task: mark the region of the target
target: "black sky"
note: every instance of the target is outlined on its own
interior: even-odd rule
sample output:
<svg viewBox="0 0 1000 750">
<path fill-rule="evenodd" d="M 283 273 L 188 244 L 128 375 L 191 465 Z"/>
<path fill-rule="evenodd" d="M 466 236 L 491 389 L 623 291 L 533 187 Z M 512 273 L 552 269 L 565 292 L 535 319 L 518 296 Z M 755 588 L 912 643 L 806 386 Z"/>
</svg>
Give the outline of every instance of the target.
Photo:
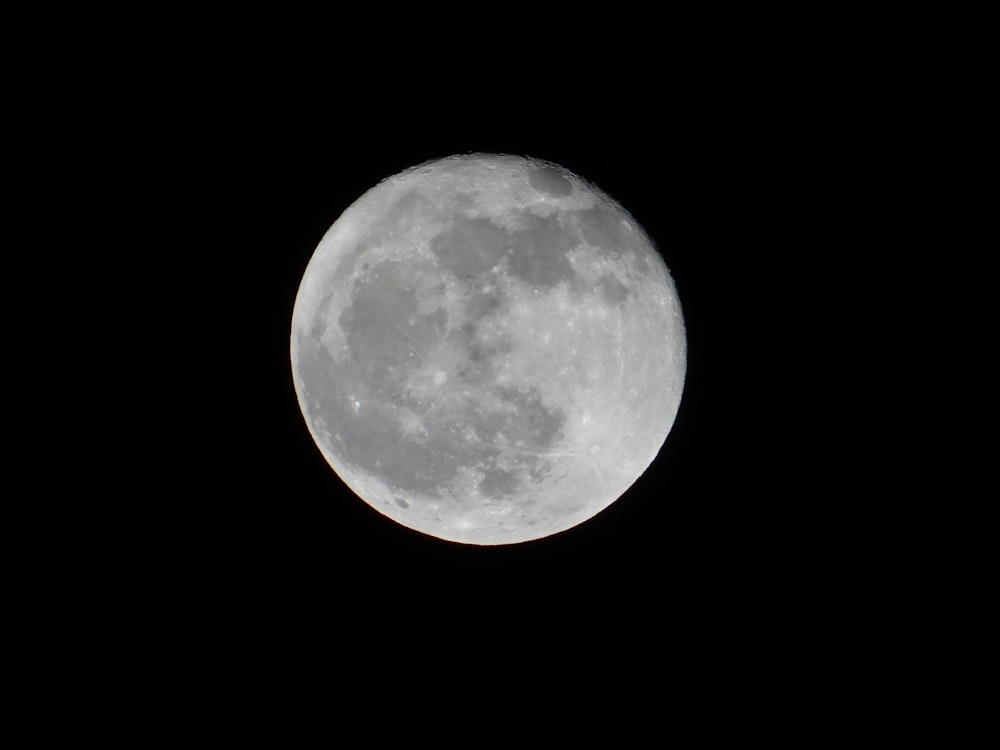
<svg viewBox="0 0 1000 750">
<path fill-rule="evenodd" d="M 221 642 L 244 631 L 278 632 L 293 651 L 296 632 L 335 650 L 346 644 L 395 643 L 400 650 L 440 647 L 452 637 L 464 643 L 518 644 L 558 652 L 579 641 L 611 660 L 624 651 L 662 665 L 689 647 L 685 637 L 722 643 L 795 640 L 808 631 L 825 565 L 815 550 L 825 538 L 820 509 L 829 508 L 825 487 L 799 460 L 808 451 L 796 426 L 815 409 L 804 388 L 803 348 L 811 258 L 830 250 L 819 217 L 816 173 L 835 161 L 819 132 L 830 133 L 803 77 L 769 84 L 736 73 L 707 78 L 663 71 L 632 78 L 627 70 L 596 68 L 567 85 L 550 76 L 526 86 L 524 70 L 456 80 L 403 70 L 352 85 L 344 79 L 326 81 L 262 69 L 215 72 L 178 96 L 183 108 L 162 114 L 171 124 L 162 165 L 184 189 L 175 199 L 184 237 L 173 258 L 186 280 L 183 320 L 195 330 L 185 344 L 187 386 L 197 407 L 183 427 L 190 494 L 179 514 L 185 531 L 175 560 L 178 584 Z M 402 528 L 377 514 L 342 485 L 315 448 L 297 407 L 288 360 L 289 322 L 298 282 L 318 241 L 343 210 L 377 181 L 422 161 L 468 151 L 515 153 L 550 159 L 580 174 L 616 198 L 652 236 L 675 278 L 686 319 L 690 362 L 679 417 L 657 461 L 626 495 L 590 522 L 553 538 L 511 547 L 479 548 L 445 543 Z"/>
</svg>

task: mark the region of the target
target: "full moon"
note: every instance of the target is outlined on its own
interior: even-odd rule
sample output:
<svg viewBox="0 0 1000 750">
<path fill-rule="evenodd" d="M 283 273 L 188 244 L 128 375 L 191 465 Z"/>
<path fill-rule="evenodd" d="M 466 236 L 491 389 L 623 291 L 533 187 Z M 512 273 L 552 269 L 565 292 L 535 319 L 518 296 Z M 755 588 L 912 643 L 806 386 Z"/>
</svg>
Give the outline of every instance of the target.
<svg viewBox="0 0 1000 750">
<path fill-rule="evenodd" d="M 680 303 L 669 271 L 647 234 L 617 202 L 582 178 L 551 162 L 513 155 L 473 154 L 454 156 L 416 166 L 379 183 L 349 207 L 322 238 L 305 271 L 294 305 L 291 330 L 291 363 L 295 390 L 307 427 L 329 465 L 358 496 L 382 514 L 411 529 L 449 541 L 481 545 L 513 544 L 546 537 L 583 523 L 618 499 L 652 463 L 674 424 L 686 371 L 686 338 Z"/>
</svg>

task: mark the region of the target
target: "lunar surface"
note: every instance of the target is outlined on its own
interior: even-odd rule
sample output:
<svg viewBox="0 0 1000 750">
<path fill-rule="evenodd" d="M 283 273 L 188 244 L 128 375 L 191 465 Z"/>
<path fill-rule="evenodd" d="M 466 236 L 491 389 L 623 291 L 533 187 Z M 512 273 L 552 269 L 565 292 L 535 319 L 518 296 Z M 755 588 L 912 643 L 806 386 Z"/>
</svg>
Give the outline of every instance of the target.
<svg viewBox="0 0 1000 750">
<path fill-rule="evenodd" d="M 479 154 L 452 157 L 417 166 L 378 184 L 349 207 L 323 237 L 305 271 L 295 303 L 290 339 L 294 386 L 308 428 L 329 465 L 356 494 L 382 514 L 416 531 L 456 542 L 485 545 L 518 543 L 562 532 L 594 516 L 621 496 L 651 464 L 669 433 L 680 402 L 686 367 L 686 341 L 681 309 L 670 273 L 646 234 L 620 205 L 588 182 L 556 164 L 518 156 Z"/>
</svg>

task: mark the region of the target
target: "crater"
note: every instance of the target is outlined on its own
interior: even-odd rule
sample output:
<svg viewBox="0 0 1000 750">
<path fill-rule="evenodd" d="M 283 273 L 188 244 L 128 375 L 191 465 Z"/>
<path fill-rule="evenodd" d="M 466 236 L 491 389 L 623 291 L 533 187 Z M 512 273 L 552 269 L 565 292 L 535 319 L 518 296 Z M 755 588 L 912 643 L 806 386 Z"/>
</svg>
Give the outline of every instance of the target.
<svg viewBox="0 0 1000 750">
<path fill-rule="evenodd" d="M 572 184 L 558 169 L 550 165 L 545 165 L 532 171 L 529 176 L 529 182 L 533 187 L 541 192 L 551 195 L 561 197 L 569 195 L 572 191 Z"/>
</svg>

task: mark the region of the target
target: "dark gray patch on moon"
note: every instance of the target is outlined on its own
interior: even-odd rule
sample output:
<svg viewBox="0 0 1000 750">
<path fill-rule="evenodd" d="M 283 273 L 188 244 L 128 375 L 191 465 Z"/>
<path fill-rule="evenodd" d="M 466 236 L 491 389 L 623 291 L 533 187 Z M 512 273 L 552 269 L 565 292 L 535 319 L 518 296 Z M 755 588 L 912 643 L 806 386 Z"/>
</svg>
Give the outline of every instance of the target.
<svg viewBox="0 0 1000 750">
<path fill-rule="evenodd" d="M 434 495 L 441 486 L 455 476 L 457 468 L 446 461 L 450 442 L 459 436 L 440 432 L 433 440 L 421 441 L 401 438 L 398 411 L 379 399 L 366 384 L 367 366 L 347 358 L 343 364 L 335 362 L 319 342 L 308 337 L 299 337 L 298 375 L 305 386 L 303 393 L 304 411 L 319 439 L 348 465 L 381 478 L 391 487 L 401 491 L 408 490 Z"/>
<path fill-rule="evenodd" d="M 506 387 L 498 386 L 494 389 L 503 399 L 508 408 L 504 414 L 501 431 L 506 441 L 518 447 L 533 451 L 544 452 L 551 448 L 561 434 L 567 417 L 558 410 L 549 408 L 544 403 L 538 390 L 533 388 L 527 391 Z"/>
<path fill-rule="evenodd" d="M 407 231 L 416 225 L 425 221 L 432 205 L 427 198 L 416 191 L 411 191 L 400 196 L 393 205 L 388 208 L 380 222 L 380 227 L 392 234 Z"/>
<path fill-rule="evenodd" d="M 512 446 L 529 459 L 535 454 L 543 453 L 552 447 L 562 434 L 567 417 L 557 409 L 551 408 L 543 402 L 537 390 L 523 391 L 510 387 L 493 386 L 490 390 L 499 401 L 499 405 L 489 404 L 482 400 L 470 400 L 464 407 L 464 417 L 479 441 L 489 444 Z"/>
<path fill-rule="evenodd" d="M 427 315 L 417 314 L 416 284 L 418 280 L 413 268 L 397 261 L 387 261 L 379 264 L 367 275 L 356 282 L 351 304 L 342 311 L 339 317 L 339 325 L 346 335 L 352 358 L 367 367 L 366 382 L 379 383 L 387 378 L 394 379 L 399 375 L 398 370 L 412 365 L 414 359 L 425 356 L 429 349 L 443 338 L 447 324 L 447 313 L 442 307 Z"/>
<path fill-rule="evenodd" d="M 332 289 L 327 289 L 322 296 L 314 318 L 311 322 L 309 333 L 311 337 L 318 340 L 322 338 L 327 329 L 327 322 L 329 310 L 333 295 Z"/>
<path fill-rule="evenodd" d="M 523 228 L 510 231 L 485 218 L 456 218 L 450 225 L 431 240 L 431 249 L 445 270 L 466 281 L 491 270 L 506 256 L 510 271 L 517 278 L 533 286 L 550 288 L 562 281 L 569 281 L 576 275 L 567 254 L 577 243 L 573 233 L 565 229 L 555 217 L 541 217 L 525 211 L 519 218 Z"/>
<path fill-rule="evenodd" d="M 522 485 L 519 475 L 511 471 L 494 467 L 488 467 L 484 473 L 484 477 L 477 487 L 484 495 L 491 498 L 499 498 L 512 495 L 518 491 Z"/>
<path fill-rule="evenodd" d="M 330 432 L 324 439 L 327 448 L 357 470 L 379 477 L 394 489 L 438 496 L 439 489 L 456 475 L 458 468 L 447 459 L 453 444 L 461 439 L 458 434 L 439 431 L 426 440 L 402 436 L 400 429 L 399 412 L 390 404 L 383 401 L 365 385 L 366 363 L 357 363 L 348 358 L 342 365 L 335 362 L 318 342 L 306 337 L 299 337 L 299 375 L 306 388 L 304 392 L 305 412 L 315 430 Z"/>
<path fill-rule="evenodd" d="M 505 298 L 489 286 L 468 295 L 463 326 L 448 330 L 448 313 L 443 307 L 425 315 L 418 312 L 418 288 L 432 284 L 435 270 L 402 261 L 382 261 L 354 283 L 353 296 L 337 320 L 347 345 L 347 356 L 335 362 L 317 337 L 300 335 L 298 365 L 305 412 L 329 449 L 355 470 L 379 478 L 397 494 L 392 498 L 399 507 L 403 495 L 411 507 L 415 497 L 442 498 L 466 468 L 482 472 L 479 489 L 485 496 L 498 500 L 515 495 L 527 482 L 538 482 L 548 471 L 547 453 L 561 436 L 567 415 L 543 402 L 539 391 L 496 386 L 493 360 L 512 345 L 494 336 L 481 337 L 478 328 L 503 309 Z M 430 390 L 415 394 L 411 387 L 418 372 L 429 367 L 434 373 L 440 366 L 447 376 Z M 498 459 L 506 455 L 509 461 L 499 465 Z"/>
<path fill-rule="evenodd" d="M 595 247 L 614 251 L 620 250 L 623 242 L 625 231 L 621 224 L 621 216 L 613 207 L 600 202 L 591 208 L 577 212 L 577 220 L 584 240 Z"/>
<path fill-rule="evenodd" d="M 455 197 L 454 201 L 456 207 L 463 209 L 470 209 L 474 207 L 476 202 L 474 196 L 468 192 L 458 192 Z"/>
<path fill-rule="evenodd" d="M 456 275 L 460 279 L 466 279 L 490 270 L 497 265 L 506 252 L 510 237 L 503 228 L 485 218 L 455 218 L 450 226 L 433 238 L 431 242 L 431 249 L 444 268 Z"/>
<path fill-rule="evenodd" d="M 526 227 L 510 235 L 511 250 L 508 260 L 511 273 L 532 286 L 550 288 L 562 281 L 571 281 L 576 274 L 567 254 L 575 245 L 575 239 L 571 232 L 566 231 L 555 217 L 540 217 L 526 212 L 522 217 Z"/>
<path fill-rule="evenodd" d="M 529 176 L 529 183 L 539 191 L 555 196 L 562 197 L 569 195 L 572 191 L 572 186 L 569 180 L 555 167 L 547 165 L 533 170 Z"/>
<path fill-rule="evenodd" d="M 637 234 L 628 228 L 624 222 L 625 214 L 618 208 L 611 204 L 599 203 L 594 207 L 576 212 L 581 239 L 593 247 L 608 253 L 613 257 L 628 256 L 640 274 L 649 271 L 647 240 L 641 233 Z"/>
<path fill-rule="evenodd" d="M 604 275 L 598 280 L 597 287 L 599 293 L 601 297 L 606 303 L 616 306 L 621 304 L 629 295 L 629 290 L 621 281 L 618 277 L 610 273 Z"/>
<path fill-rule="evenodd" d="M 491 290 L 475 289 L 470 295 L 466 307 L 466 313 L 469 320 L 464 324 L 469 327 L 478 326 L 484 317 L 500 313 L 506 304 L 504 294 Z"/>
</svg>

